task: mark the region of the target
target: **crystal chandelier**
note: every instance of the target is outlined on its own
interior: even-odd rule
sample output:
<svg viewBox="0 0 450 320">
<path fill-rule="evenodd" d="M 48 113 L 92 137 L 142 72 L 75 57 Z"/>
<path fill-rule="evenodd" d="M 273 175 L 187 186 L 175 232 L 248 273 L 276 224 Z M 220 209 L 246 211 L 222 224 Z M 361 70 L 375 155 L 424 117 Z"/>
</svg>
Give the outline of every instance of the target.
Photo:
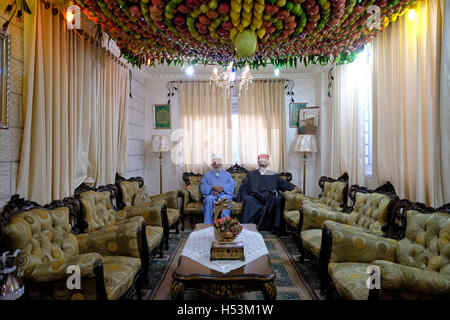
<svg viewBox="0 0 450 320">
<path fill-rule="evenodd" d="M 218 73 L 216 66 L 213 71 L 210 77 L 210 85 L 213 81 L 216 86 L 221 88 L 225 88 L 229 97 L 230 95 L 231 89 L 235 87 L 238 88 L 239 97 L 241 94 L 241 90 L 244 86 L 247 91 L 248 87 L 248 84 L 252 82 L 253 77 L 250 73 L 250 69 L 248 65 L 246 65 L 242 73 L 238 76 L 236 71 L 233 67 L 233 62 L 230 62 L 225 71 Z"/>
</svg>

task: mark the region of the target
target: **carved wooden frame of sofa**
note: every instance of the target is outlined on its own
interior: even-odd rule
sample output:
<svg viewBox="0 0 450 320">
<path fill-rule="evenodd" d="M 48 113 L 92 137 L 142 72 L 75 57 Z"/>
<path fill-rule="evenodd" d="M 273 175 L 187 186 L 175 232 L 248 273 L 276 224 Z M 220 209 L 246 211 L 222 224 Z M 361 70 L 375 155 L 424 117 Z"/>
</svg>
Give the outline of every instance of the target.
<svg viewBox="0 0 450 320">
<path fill-rule="evenodd" d="M 310 197 L 295 191 L 287 191 L 282 194 L 285 199 L 285 208 L 283 212 L 283 218 L 288 228 L 295 233 L 297 239 L 300 239 L 300 235 L 303 225 L 303 212 L 302 205 L 304 200 L 308 201 L 316 205 L 333 209 L 345 212 L 348 209 L 347 204 L 349 184 L 349 177 L 347 173 L 345 173 L 336 179 L 330 177 L 322 176 L 319 180 L 318 184 L 322 190 L 318 198 Z M 333 200 L 333 194 L 327 195 L 335 183 L 344 183 L 342 190 L 342 198 L 338 206 L 330 206 L 323 203 L 328 203 Z M 322 198 L 330 198 L 330 200 L 324 199 Z M 300 242 L 299 245 L 299 252 L 300 250 Z"/>
<path fill-rule="evenodd" d="M 143 280 L 146 284 L 149 281 L 148 272 L 151 259 L 159 252 L 159 256 L 162 257 L 163 241 L 163 230 L 159 227 L 147 224 L 143 216 L 144 212 L 152 213 L 151 209 L 145 210 L 141 208 L 118 209 L 116 205 L 117 186 L 112 184 L 96 187 L 92 187 L 83 183 L 75 189 L 74 196 L 80 203 L 80 207 L 77 213 L 78 229 L 80 233 L 102 232 L 107 231 L 124 232 L 129 229 L 138 227 L 143 230 L 140 234 L 140 246 L 143 274 Z M 101 202 L 101 213 L 96 212 L 94 208 L 90 208 L 93 212 L 86 212 L 85 201 L 87 206 L 91 200 L 91 194 L 95 199 L 96 205 Z M 161 203 L 155 213 L 161 216 Z M 111 219 L 106 221 L 104 219 Z"/>
<path fill-rule="evenodd" d="M 142 264 L 142 259 L 137 259 L 131 255 L 123 256 L 113 254 L 105 255 L 99 243 L 106 237 L 112 239 L 116 237 L 115 232 L 100 234 L 92 234 L 87 237 L 78 234 L 76 222 L 79 203 L 77 199 L 68 197 L 43 206 L 35 202 L 26 200 L 17 194 L 12 196 L 0 214 L 0 251 L 10 251 L 18 248 L 22 250 L 21 270 L 24 275 L 25 291 L 26 298 L 35 299 L 95 299 L 99 300 L 131 298 L 135 293 L 140 300 L 143 273 Z M 66 270 L 69 265 L 76 265 L 80 267 L 81 275 L 81 289 L 68 289 L 66 283 L 68 275 Z M 142 227 L 138 227 L 135 231 L 122 234 L 123 239 L 127 241 L 136 241 L 137 247 L 133 250 L 138 250 L 140 255 Z M 125 277 L 118 277 L 116 265 Z M 45 261 L 39 261 L 37 256 L 44 254 Z M 29 243 L 23 233 L 27 233 L 29 227 Z M 42 235 L 32 236 L 39 230 Z M 48 253 L 44 253 L 41 244 Z"/>
<path fill-rule="evenodd" d="M 437 209 L 427 207 L 422 203 L 414 202 L 404 199 L 395 201 L 391 218 L 386 228 L 385 237 L 360 231 L 349 227 L 332 223 L 325 223 L 323 227 L 323 235 L 321 263 L 321 268 L 326 268 L 329 276 L 328 288 L 333 298 L 338 298 L 362 300 L 387 299 L 446 299 L 450 298 L 450 274 L 441 275 L 437 272 L 427 271 L 428 267 L 423 264 L 423 268 L 417 268 L 420 263 L 416 263 L 412 256 L 425 258 L 428 242 L 425 238 L 423 245 L 415 245 L 413 241 L 422 239 L 420 234 L 412 235 L 424 227 L 423 235 L 439 230 L 445 241 L 446 233 L 450 232 L 450 203 Z M 367 288 L 367 282 L 369 275 L 367 271 L 369 267 L 380 272 L 380 289 L 376 288 L 376 280 L 372 289 Z M 432 261 L 446 261 L 439 258 L 445 251 L 432 248 L 437 251 L 437 256 L 425 259 L 429 265 Z M 441 220 L 445 214 L 447 219 L 444 227 Z M 431 222 L 435 223 L 430 229 L 426 230 Z M 441 242 L 441 246 L 449 246 L 447 239 L 447 244 Z M 424 250 L 417 250 L 417 246 L 422 246 Z M 448 256 L 445 268 L 449 268 Z M 408 218 L 411 225 L 408 227 Z M 439 266 L 441 270 L 445 267 Z"/>
<path fill-rule="evenodd" d="M 126 179 L 117 173 L 116 172 L 115 183 L 117 190 L 117 205 L 118 209 L 124 209 L 131 206 L 126 203 L 130 204 L 134 202 L 140 191 L 144 191 L 143 195 L 150 206 L 160 202 L 162 203 L 161 212 L 162 221 L 161 221 L 164 232 L 164 250 L 169 248 L 168 242 L 169 238 L 169 230 L 174 229 L 177 235 L 179 232 L 179 227 L 180 219 L 182 224 L 181 229 L 184 230 L 184 224 L 182 218 L 181 211 L 178 207 L 178 198 L 182 198 L 183 194 L 178 190 L 166 192 L 158 195 L 148 196 L 145 192 L 144 181 L 142 177 L 133 177 Z M 134 194 L 124 196 L 124 191 L 122 186 L 123 182 L 127 182 L 132 190 L 128 190 Z M 132 197 L 134 199 L 128 199 L 128 197 Z M 146 224 L 150 224 L 149 220 Z"/>
<path fill-rule="evenodd" d="M 198 217 L 203 220 L 202 207 L 203 198 L 200 191 L 195 201 L 192 196 L 194 190 L 189 190 L 192 185 L 200 185 L 203 175 L 190 172 L 184 172 L 181 177 L 187 186 L 180 192 L 182 196 L 181 214 L 183 223 L 184 226 L 184 218 L 188 215 L 191 223 L 192 224 L 193 217 Z M 234 193 L 230 211 L 230 215 L 235 216 L 240 216 L 242 211 L 242 203 L 235 202 L 237 193 L 242 182 L 245 178 L 248 171 L 247 169 L 237 164 L 236 164 L 226 169 L 232 176 L 235 183 Z M 278 174 L 284 179 L 289 182 L 292 180 L 292 174 L 289 172 L 282 172 Z M 239 177 L 239 179 L 235 178 Z"/>
</svg>

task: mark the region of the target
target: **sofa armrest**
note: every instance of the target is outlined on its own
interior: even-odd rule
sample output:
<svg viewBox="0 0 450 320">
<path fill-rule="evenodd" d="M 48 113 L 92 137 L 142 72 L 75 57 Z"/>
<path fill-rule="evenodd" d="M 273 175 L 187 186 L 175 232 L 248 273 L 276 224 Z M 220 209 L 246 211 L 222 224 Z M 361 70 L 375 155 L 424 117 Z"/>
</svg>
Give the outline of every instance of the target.
<svg viewBox="0 0 450 320">
<path fill-rule="evenodd" d="M 299 210 L 305 197 L 304 194 L 300 193 L 301 192 L 294 190 L 290 190 L 292 191 L 286 191 L 282 193 L 282 194 L 285 199 L 285 211 Z"/>
<path fill-rule="evenodd" d="M 177 190 L 173 190 L 175 191 L 171 191 L 163 193 L 158 195 L 150 196 L 149 197 L 152 201 L 163 200 L 165 200 L 168 208 L 178 209 L 178 197 L 179 191 Z"/>
<path fill-rule="evenodd" d="M 107 228 L 98 231 L 87 233 L 77 235 L 80 253 L 96 252 L 97 253 L 108 256 L 115 256 L 113 255 L 141 258 L 141 251 L 143 236 L 142 238 L 143 226 L 145 227 L 145 220 L 142 225 L 138 225 L 134 223 L 126 224 L 126 223 L 108 226 Z"/>
<path fill-rule="evenodd" d="M 349 262 L 370 263 L 376 260 L 380 260 L 395 261 L 398 244 L 396 240 L 387 238 L 361 231 L 361 229 L 332 221 L 325 221 L 322 228 L 322 243 L 329 243 L 326 246 L 329 252 L 324 251 L 324 256 L 328 254 L 329 258 L 328 263 L 335 262 Z"/>
<path fill-rule="evenodd" d="M 163 221 L 162 212 L 165 205 L 165 200 L 159 199 L 161 200 L 151 201 L 141 205 L 137 205 L 124 208 L 123 210 L 119 210 L 118 215 L 122 215 L 125 217 L 117 222 L 122 221 L 126 222 L 136 218 L 137 217 L 141 217 L 142 220 L 145 220 L 146 224 L 150 226 L 163 226 Z"/>
<path fill-rule="evenodd" d="M 301 211 L 303 212 L 303 221 L 302 230 L 317 229 L 322 228 L 323 223 L 328 220 L 335 221 L 341 223 L 345 223 L 349 215 L 345 213 L 325 207 L 318 206 L 311 202 L 304 201 L 302 205 Z"/>
<path fill-rule="evenodd" d="M 189 202 L 190 198 L 189 200 L 189 194 L 188 190 L 184 189 L 179 191 L 180 195 L 182 194 L 182 206 L 183 208 L 186 207 Z"/>
<path fill-rule="evenodd" d="M 381 276 L 381 288 L 388 290 L 408 290 L 426 294 L 450 294 L 450 276 L 439 273 L 434 271 L 424 270 L 382 260 L 377 260 L 372 263 L 380 268 Z"/>
<path fill-rule="evenodd" d="M 81 277 L 86 278 L 91 278 L 96 276 L 94 272 L 94 263 L 99 260 L 102 261 L 102 256 L 98 253 L 92 252 L 90 253 L 80 254 L 44 263 L 30 265 L 21 269 L 25 278 L 34 281 L 41 282 L 65 280 L 71 275 L 67 272 L 67 268 L 72 265 L 78 266 L 80 269 Z"/>
</svg>

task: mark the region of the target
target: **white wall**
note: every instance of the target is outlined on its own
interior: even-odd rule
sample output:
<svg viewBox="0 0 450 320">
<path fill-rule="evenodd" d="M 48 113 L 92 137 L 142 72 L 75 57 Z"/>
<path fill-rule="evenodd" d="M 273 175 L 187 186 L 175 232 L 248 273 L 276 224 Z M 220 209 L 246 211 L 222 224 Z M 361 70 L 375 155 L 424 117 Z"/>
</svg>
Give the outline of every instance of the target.
<svg viewBox="0 0 450 320">
<path fill-rule="evenodd" d="M 312 74 L 286 75 L 285 78 L 295 81 L 294 96 L 294 102 L 306 102 L 311 106 L 320 106 L 320 133 L 319 152 L 307 159 L 307 170 L 306 195 L 318 195 L 320 189 L 317 182 L 321 175 L 330 173 L 325 170 L 329 167 L 326 161 L 326 155 L 322 150 L 322 144 L 326 145 L 326 134 L 330 127 L 326 114 L 331 106 L 327 96 L 327 72 L 323 71 Z M 144 180 L 149 194 L 159 194 L 159 154 L 151 152 L 150 148 L 151 136 L 155 134 L 169 135 L 175 130 L 180 128 L 180 112 L 179 101 L 177 92 L 171 99 L 171 116 L 172 128 L 163 130 L 159 129 L 153 129 L 153 104 L 167 104 L 168 96 L 167 82 L 174 80 L 179 80 L 180 75 L 171 75 L 163 76 L 159 74 L 153 79 L 147 77 L 145 95 L 145 122 L 146 126 L 145 145 L 145 173 Z M 293 184 L 303 186 L 303 159 L 300 153 L 290 152 L 297 133 L 297 128 L 289 128 L 289 109 L 290 97 L 286 96 L 286 129 L 288 157 L 287 170 L 293 174 Z M 163 153 L 163 192 L 172 190 L 181 189 L 185 186 L 181 176 L 184 171 L 182 165 L 175 165 L 170 158 L 170 153 Z"/>
</svg>

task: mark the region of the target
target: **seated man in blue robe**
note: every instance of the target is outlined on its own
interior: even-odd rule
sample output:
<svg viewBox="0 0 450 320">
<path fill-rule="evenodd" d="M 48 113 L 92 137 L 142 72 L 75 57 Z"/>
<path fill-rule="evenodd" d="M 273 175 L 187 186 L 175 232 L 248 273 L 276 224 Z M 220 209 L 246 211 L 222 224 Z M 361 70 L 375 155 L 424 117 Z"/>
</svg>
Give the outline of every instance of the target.
<svg viewBox="0 0 450 320">
<path fill-rule="evenodd" d="M 204 217 L 204 223 L 211 224 L 213 223 L 213 213 L 214 203 L 219 200 L 225 198 L 231 200 L 233 199 L 234 187 L 234 181 L 230 173 L 222 169 L 223 164 L 221 155 L 212 155 L 212 165 L 213 170 L 206 172 L 203 177 L 200 187 L 200 190 L 204 197 L 202 209 Z M 222 217 L 230 216 L 230 210 L 223 210 Z"/>
<path fill-rule="evenodd" d="M 280 234 L 282 230 L 280 230 L 282 215 L 282 197 L 278 192 L 296 189 L 299 193 L 301 189 L 293 184 L 283 179 L 276 173 L 267 169 L 269 162 L 269 155 L 265 154 L 258 155 L 258 170 L 249 171 L 246 177 L 242 183 L 237 194 L 236 201 L 243 203 L 242 214 L 240 219 L 242 223 L 252 223 L 257 224 L 259 230 L 267 230 L 272 231 L 276 234 Z"/>
</svg>

